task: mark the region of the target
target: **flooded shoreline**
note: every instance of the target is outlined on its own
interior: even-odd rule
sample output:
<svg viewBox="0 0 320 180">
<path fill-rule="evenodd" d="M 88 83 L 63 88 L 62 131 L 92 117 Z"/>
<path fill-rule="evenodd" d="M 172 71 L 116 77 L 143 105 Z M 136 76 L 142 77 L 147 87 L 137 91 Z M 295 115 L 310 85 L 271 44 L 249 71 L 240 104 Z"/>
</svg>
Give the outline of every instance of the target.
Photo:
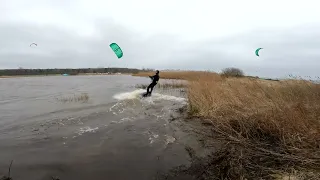
<svg viewBox="0 0 320 180">
<path fill-rule="evenodd" d="M 169 91 L 156 89 L 152 96 L 147 98 L 141 98 L 141 93 L 146 90 L 132 88 L 134 84 L 149 83 L 146 78 L 119 77 L 115 76 L 109 80 L 104 77 L 95 76 L 82 79 L 73 79 L 73 85 L 59 78 L 50 84 L 47 80 L 40 78 L 37 83 L 32 77 L 30 82 L 9 82 L 15 87 L 23 87 L 24 91 L 14 90 L 16 92 L 26 92 L 20 96 L 6 91 L 7 96 L 1 99 L 2 104 L 1 111 L 6 111 L 11 107 L 9 113 L 1 114 L 0 143 L 0 175 L 6 175 L 10 161 L 14 161 L 11 174 L 13 179 L 33 180 L 38 179 L 48 179 L 52 176 L 56 176 L 62 179 L 140 179 L 159 179 L 171 169 L 178 166 L 190 164 L 190 158 L 185 145 L 189 143 L 197 144 L 196 136 L 190 136 L 183 128 L 184 124 L 179 109 L 184 108 L 187 102 L 183 94 L 179 94 L 179 91 Z M 65 103 L 48 101 L 49 97 L 54 97 L 44 90 L 33 90 L 43 94 L 41 99 L 34 97 L 34 93 L 24 94 L 30 91 L 26 87 L 58 86 L 59 82 L 68 88 L 62 86 L 59 93 L 76 92 L 87 92 L 91 98 L 86 102 L 75 102 Z M 20 104 L 22 109 L 13 107 Z M 1 86 L 2 93 L 6 87 Z M 52 93 L 57 94 L 58 88 Z M 41 106 L 37 105 L 46 102 Z"/>
</svg>

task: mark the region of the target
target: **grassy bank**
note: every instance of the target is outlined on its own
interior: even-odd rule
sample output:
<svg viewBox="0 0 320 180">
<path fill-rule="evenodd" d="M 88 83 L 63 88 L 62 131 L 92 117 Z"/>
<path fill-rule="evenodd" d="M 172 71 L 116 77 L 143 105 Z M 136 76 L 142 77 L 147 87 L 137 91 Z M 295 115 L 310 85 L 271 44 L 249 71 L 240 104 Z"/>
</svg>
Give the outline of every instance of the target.
<svg viewBox="0 0 320 180">
<path fill-rule="evenodd" d="M 215 73 L 206 72 L 200 71 L 178 71 L 174 72 L 160 72 L 160 78 L 163 79 L 171 79 L 188 80 L 197 80 L 202 78 L 203 77 L 210 75 L 218 75 Z M 146 77 L 156 74 L 153 72 L 140 72 L 136 74 L 131 75 L 134 76 L 139 76 Z"/>
<path fill-rule="evenodd" d="M 163 89 L 176 89 L 185 88 L 187 87 L 187 83 L 173 80 L 174 81 L 164 82 L 159 82 L 156 86 L 156 88 Z M 134 87 L 137 88 L 145 89 L 147 88 L 149 84 L 138 84 Z"/>
<path fill-rule="evenodd" d="M 211 137 L 213 141 L 221 141 L 223 145 L 221 149 L 213 154 L 209 162 L 207 162 L 198 175 L 210 179 L 285 179 L 291 177 L 291 179 L 320 179 L 320 86 L 303 80 L 274 81 L 261 80 L 252 78 L 226 78 L 214 73 L 198 72 L 161 72 L 161 78 L 180 79 L 184 79 L 189 81 L 188 92 L 188 99 L 189 103 L 188 112 L 190 118 L 199 119 L 208 122 L 212 125 L 212 130 L 215 135 Z"/>
</svg>

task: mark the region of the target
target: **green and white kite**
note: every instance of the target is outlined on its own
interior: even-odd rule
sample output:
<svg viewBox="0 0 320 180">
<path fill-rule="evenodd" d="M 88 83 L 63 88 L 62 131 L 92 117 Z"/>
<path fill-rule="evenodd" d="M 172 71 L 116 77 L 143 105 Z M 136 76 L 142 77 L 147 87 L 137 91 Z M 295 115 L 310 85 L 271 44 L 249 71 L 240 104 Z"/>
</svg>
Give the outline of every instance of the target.
<svg viewBox="0 0 320 180">
<path fill-rule="evenodd" d="M 260 57 L 259 56 L 259 51 L 264 48 L 258 48 L 258 50 L 257 48 L 255 52 L 256 56 Z"/>
<path fill-rule="evenodd" d="M 110 46 L 111 48 L 119 59 L 120 58 L 123 56 L 123 53 L 120 47 L 115 43 L 111 43 Z"/>
</svg>

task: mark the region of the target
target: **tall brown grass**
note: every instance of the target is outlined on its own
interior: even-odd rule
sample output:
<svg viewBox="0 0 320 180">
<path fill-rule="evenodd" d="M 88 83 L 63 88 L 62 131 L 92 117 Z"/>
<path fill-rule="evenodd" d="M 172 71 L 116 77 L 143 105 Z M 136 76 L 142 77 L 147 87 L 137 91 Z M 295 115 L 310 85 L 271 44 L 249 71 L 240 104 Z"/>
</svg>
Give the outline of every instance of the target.
<svg viewBox="0 0 320 180">
<path fill-rule="evenodd" d="M 159 74 L 161 80 L 162 79 L 174 79 L 191 80 L 197 80 L 205 76 L 214 74 L 218 75 L 217 74 L 212 72 L 196 71 L 177 71 L 161 72 L 161 70 Z M 131 75 L 134 76 L 141 76 L 146 77 L 151 76 L 155 74 L 155 72 L 140 72 L 136 74 Z"/>
<path fill-rule="evenodd" d="M 288 177 L 287 175 L 294 174 L 295 179 L 315 179 L 320 178 L 320 85 L 301 80 L 273 81 L 255 79 L 251 78 L 226 78 L 214 73 L 200 72 L 170 72 L 161 74 L 164 77 L 169 77 L 172 79 L 185 79 L 189 81 L 188 85 L 189 117 L 196 117 L 208 121 L 212 124 L 212 130 L 216 133 L 215 141 L 219 138 L 223 142 L 224 146 L 212 156 L 212 160 L 206 168 L 213 172 L 213 179 L 276 179 L 276 177 Z"/>
<path fill-rule="evenodd" d="M 170 82 L 160 82 L 155 86 L 156 88 L 165 89 L 172 89 L 181 88 L 185 88 L 187 87 L 187 83 L 183 82 L 174 82 L 177 80 L 174 80 Z M 134 87 L 139 88 L 145 89 L 147 88 L 149 84 L 138 84 Z"/>
<path fill-rule="evenodd" d="M 282 81 L 276 82 L 242 78 L 218 78 L 215 74 L 212 78 L 208 77 L 204 77 L 196 81 L 190 82 L 188 94 L 190 115 L 209 119 L 213 126 L 213 130 L 223 136 L 228 141 L 238 145 L 232 148 L 228 147 L 222 153 L 228 152 L 226 160 L 231 161 L 227 167 L 223 167 L 223 169 L 228 169 L 228 173 L 224 171 L 224 177 L 233 178 L 239 177 L 248 178 L 268 177 L 277 172 L 287 173 L 293 169 L 297 170 L 306 171 L 312 170 L 319 173 L 313 177 L 319 177 L 320 167 L 320 86 L 307 81 L 298 80 Z M 236 163 L 230 167 L 231 162 Z M 235 147 L 238 151 L 233 151 Z"/>
</svg>

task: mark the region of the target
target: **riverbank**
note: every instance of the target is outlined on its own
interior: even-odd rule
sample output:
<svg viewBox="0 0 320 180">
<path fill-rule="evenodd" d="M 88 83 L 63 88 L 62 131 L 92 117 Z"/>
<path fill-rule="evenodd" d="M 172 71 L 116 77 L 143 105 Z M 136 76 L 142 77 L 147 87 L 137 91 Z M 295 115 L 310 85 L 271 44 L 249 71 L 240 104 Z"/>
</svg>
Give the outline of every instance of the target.
<svg viewBox="0 0 320 180">
<path fill-rule="evenodd" d="M 221 146 L 218 150 L 212 151 L 211 155 L 205 158 L 195 158 L 191 167 L 179 167 L 173 174 L 177 176 L 188 173 L 198 177 L 198 179 L 288 179 L 320 179 L 320 86 L 307 81 L 299 80 L 292 80 L 272 81 L 246 77 L 238 78 L 225 78 L 216 73 L 204 72 L 162 72 L 160 76 L 164 79 L 183 79 L 188 81 L 187 93 L 188 99 L 188 105 L 185 119 L 201 122 L 210 128 L 212 133 L 205 135 L 214 143 L 220 142 Z M 152 73 L 139 73 L 134 76 L 148 76 Z M 204 132 L 199 128 L 199 133 Z"/>
</svg>

